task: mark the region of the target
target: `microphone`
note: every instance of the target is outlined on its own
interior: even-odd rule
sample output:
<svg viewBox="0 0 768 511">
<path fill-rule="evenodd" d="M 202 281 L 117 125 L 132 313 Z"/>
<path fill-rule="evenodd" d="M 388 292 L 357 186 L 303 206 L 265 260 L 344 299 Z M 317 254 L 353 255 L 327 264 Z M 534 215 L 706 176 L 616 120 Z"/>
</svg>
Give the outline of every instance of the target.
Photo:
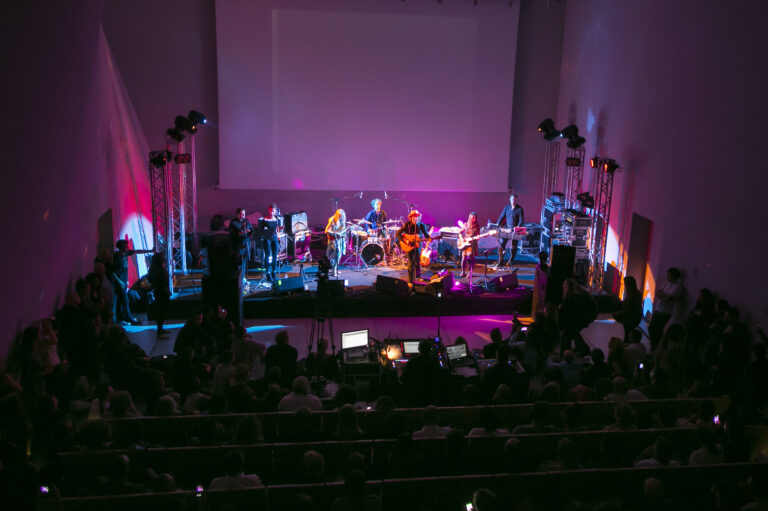
<svg viewBox="0 0 768 511">
<path fill-rule="evenodd" d="M 388 199 L 389 198 L 387 193 L 385 190 L 384 195 L 385 199 Z"/>
<path fill-rule="evenodd" d="M 362 199 L 363 197 L 363 192 L 361 191 L 362 192 L 358 192 L 358 194 L 356 194 L 358 199 Z"/>
</svg>

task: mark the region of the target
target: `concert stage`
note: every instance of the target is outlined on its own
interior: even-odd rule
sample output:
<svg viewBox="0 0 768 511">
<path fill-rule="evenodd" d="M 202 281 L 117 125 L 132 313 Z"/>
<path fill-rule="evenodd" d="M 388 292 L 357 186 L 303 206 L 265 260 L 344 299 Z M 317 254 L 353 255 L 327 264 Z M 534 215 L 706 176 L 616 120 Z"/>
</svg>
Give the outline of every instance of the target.
<svg viewBox="0 0 768 511">
<path fill-rule="evenodd" d="M 452 264 L 434 264 L 428 269 L 422 269 L 422 284 L 415 285 L 413 293 L 402 294 L 408 273 L 404 266 L 376 266 L 369 268 L 342 267 L 337 278 L 329 279 L 345 282 L 343 294 L 320 299 L 317 292 L 317 263 L 283 264 L 280 279 L 285 289 L 276 289 L 261 280 L 261 273 L 249 269 L 248 278 L 249 287 L 243 298 L 243 318 L 280 318 L 325 316 L 340 317 L 423 316 L 496 314 L 530 314 L 535 264 L 532 257 L 518 256 L 513 267 L 494 271 L 483 264 L 475 264 L 471 288 L 468 278 L 457 278 L 461 271 Z M 177 276 L 176 292 L 170 306 L 169 315 L 175 318 L 185 318 L 195 309 L 203 305 L 203 272 L 194 270 L 187 275 Z M 453 274 L 454 284 L 450 286 L 427 285 L 436 273 L 449 280 Z M 503 283 L 506 287 L 513 272 L 518 278 L 518 285 L 509 289 L 499 290 L 498 277 L 504 277 Z M 391 285 L 389 291 L 377 290 L 376 282 L 381 278 Z M 391 279 L 398 279 L 403 282 L 393 284 Z"/>
</svg>

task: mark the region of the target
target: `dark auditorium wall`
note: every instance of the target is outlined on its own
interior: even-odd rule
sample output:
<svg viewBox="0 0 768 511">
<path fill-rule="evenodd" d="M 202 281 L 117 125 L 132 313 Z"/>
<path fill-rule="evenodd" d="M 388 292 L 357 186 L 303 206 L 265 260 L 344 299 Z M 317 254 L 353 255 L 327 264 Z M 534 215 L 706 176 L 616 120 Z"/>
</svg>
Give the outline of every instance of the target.
<svg viewBox="0 0 768 511">
<path fill-rule="evenodd" d="M 0 254 L 2 309 L 0 316 L 0 353 L 5 354 L 18 326 L 52 313 L 71 276 L 88 270 L 96 248 L 96 219 L 108 205 L 108 177 L 99 173 L 101 161 L 88 157 L 89 140 L 94 140 L 98 116 L 88 95 L 81 92 L 91 90 L 94 79 L 100 27 L 101 3 L 93 1 L 69 5 L 50 3 L 45 6 L 5 2 L 0 10 L 0 43 L 4 49 L 2 57 L 6 91 L 3 95 L 4 128 L 2 138 L 4 194 L 0 206 L 3 226 L 2 247 Z"/>
<path fill-rule="evenodd" d="M 236 205 L 263 211 L 266 204 L 275 200 L 283 211 L 307 209 L 311 224 L 323 224 L 332 212 L 330 199 L 342 195 L 334 190 L 322 191 L 218 190 L 218 142 L 215 126 L 217 110 L 216 46 L 214 0 L 138 0 L 130 2 L 105 0 L 104 25 L 107 36 L 150 146 L 155 149 L 164 143 L 164 133 L 176 115 L 195 108 L 212 118 L 215 125 L 197 135 L 199 179 L 198 197 L 200 230 L 206 230 L 211 215 L 219 213 L 229 216 Z M 556 78 L 559 71 L 559 53 L 564 13 L 563 5 L 555 1 L 549 9 L 543 1 L 522 1 L 518 46 L 519 60 L 514 89 L 526 91 L 524 96 L 514 95 L 510 174 L 510 185 L 519 195 L 531 221 L 538 219 L 542 181 L 541 173 L 544 147 L 536 135 L 535 128 L 543 117 L 555 115 L 557 100 Z M 399 197 L 417 204 L 428 221 L 444 224 L 465 216 L 471 208 L 477 210 L 481 221 L 496 217 L 507 200 L 507 190 L 496 193 L 396 193 Z M 375 192 L 365 190 L 364 200 L 351 199 L 340 204 L 352 219 L 364 215 Z M 392 216 L 405 215 L 405 205 L 386 200 L 384 206 Z"/>
<path fill-rule="evenodd" d="M 764 126 L 768 111 L 765 93 L 768 88 L 764 38 L 768 4 L 759 0 L 722 2 L 648 0 L 641 2 L 617 2 L 610 0 L 582 0 L 567 3 L 559 98 L 558 126 L 575 121 L 587 139 L 587 156 L 597 153 L 615 158 L 623 167 L 616 177 L 611 227 L 619 230 L 623 212 L 635 212 L 652 220 L 649 264 L 654 278 L 662 278 L 666 268 L 675 264 L 683 270 L 692 301 L 698 288 L 708 286 L 758 320 L 768 317 L 764 292 L 764 260 L 767 247 L 762 210 L 766 163 Z M 629 221 L 620 239 L 629 240 Z M 606 259 L 616 261 L 616 246 Z"/>
</svg>

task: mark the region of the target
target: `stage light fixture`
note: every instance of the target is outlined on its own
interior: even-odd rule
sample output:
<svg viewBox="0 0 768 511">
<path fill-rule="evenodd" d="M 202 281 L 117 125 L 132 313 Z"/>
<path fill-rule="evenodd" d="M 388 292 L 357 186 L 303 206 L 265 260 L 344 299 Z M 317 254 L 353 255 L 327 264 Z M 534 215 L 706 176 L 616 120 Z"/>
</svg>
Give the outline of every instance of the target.
<svg viewBox="0 0 768 511">
<path fill-rule="evenodd" d="M 180 142 L 184 140 L 185 139 L 185 135 L 175 128 L 169 128 L 166 132 L 166 134 L 174 140 L 178 142 Z"/>
<path fill-rule="evenodd" d="M 154 151 L 150 153 L 150 163 L 156 168 L 161 168 L 166 165 L 168 160 L 172 157 L 172 153 L 168 151 Z"/>
<path fill-rule="evenodd" d="M 608 159 L 603 162 L 603 171 L 609 174 L 612 174 L 620 167 L 618 163 L 617 163 L 612 159 Z"/>
<path fill-rule="evenodd" d="M 175 129 L 180 132 L 185 131 L 189 133 L 194 134 L 197 128 L 196 124 L 194 124 L 189 118 L 180 115 L 175 118 Z"/>
<path fill-rule="evenodd" d="M 594 169 L 595 168 L 597 168 L 599 164 L 599 158 L 596 156 L 592 156 L 594 157 L 590 158 L 590 167 Z"/>
<path fill-rule="evenodd" d="M 577 199 L 583 207 L 588 208 L 594 208 L 594 199 L 589 192 L 583 192 L 577 195 Z"/>
<path fill-rule="evenodd" d="M 560 133 L 555 127 L 553 120 L 548 118 L 541 122 L 538 126 L 537 130 L 542 133 L 546 141 L 551 141 L 559 137 Z"/>
<path fill-rule="evenodd" d="M 579 136 L 578 129 L 577 125 L 570 125 L 560 131 L 560 137 L 568 139 L 567 146 L 570 148 L 575 149 L 579 147 L 585 143 L 584 137 Z"/>
<path fill-rule="evenodd" d="M 194 110 L 189 110 L 188 117 L 189 121 L 194 125 L 207 125 L 207 120 L 206 116 L 198 111 Z"/>
</svg>

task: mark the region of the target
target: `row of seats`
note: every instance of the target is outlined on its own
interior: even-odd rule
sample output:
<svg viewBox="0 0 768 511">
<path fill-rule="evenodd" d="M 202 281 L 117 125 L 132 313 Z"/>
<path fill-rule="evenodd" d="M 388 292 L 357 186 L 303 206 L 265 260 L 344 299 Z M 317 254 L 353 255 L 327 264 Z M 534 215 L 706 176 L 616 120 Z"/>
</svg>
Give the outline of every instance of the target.
<svg viewBox="0 0 768 511">
<path fill-rule="evenodd" d="M 73 452 L 59 454 L 58 461 L 65 478 L 63 490 L 67 495 L 85 495 L 94 477 L 103 474 L 109 460 L 119 453 L 129 455 L 134 470 L 141 471 L 147 467 L 172 474 L 178 487 L 192 488 L 200 484 L 207 485 L 213 478 L 224 474 L 222 461 L 226 452 L 234 448 L 242 451 L 246 460 L 245 473 L 256 473 L 267 485 L 302 482 L 302 460 L 305 452 L 314 449 L 325 457 L 326 478 L 342 477 L 349 455 L 354 452 L 361 453 L 370 467 L 369 476 L 374 479 L 396 476 L 470 474 L 504 472 L 515 471 L 535 471 L 543 461 L 558 459 L 558 441 L 567 437 L 575 443 L 580 463 L 583 467 L 618 466 L 631 466 L 640 452 L 662 435 L 671 440 L 680 459 L 686 462 L 690 452 L 698 447 L 694 428 L 655 428 L 643 430 L 617 431 L 597 431 L 521 435 L 513 436 L 520 441 L 511 460 L 506 457 L 504 447 L 511 435 L 478 438 L 415 440 L 405 444 L 395 439 L 259 444 L 253 445 L 185 447 Z M 400 464 L 394 468 L 390 456 L 394 452 Z"/>
<path fill-rule="evenodd" d="M 188 439 L 205 437 L 203 430 L 205 423 L 213 419 L 228 432 L 233 431 L 246 414 L 223 414 L 163 417 L 149 417 L 106 420 L 111 426 L 115 438 L 130 439 L 150 445 L 157 444 L 169 446 L 178 445 L 187 445 Z M 277 441 L 299 430 L 320 432 L 325 439 L 332 439 L 336 429 L 338 410 L 330 411 L 312 412 L 310 417 L 298 417 L 293 413 L 262 413 L 257 415 L 263 426 L 263 436 L 268 441 Z M 639 427 L 649 427 L 653 416 L 664 410 L 669 411 L 679 417 L 684 417 L 696 412 L 702 400 L 698 399 L 687 399 L 679 400 L 666 399 L 662 400 L 635 401 L 630 403 L 637 413 Z M 477 426 L 480 406 L 438 407 L 438 423 L 464 430 Z M 614 422 L 614 402 L 579 402 L 584 424 L 599 427 Z M 530 424 L 534 404 L 527 404 L 501 405 L 493 406 L 499 418 L 499 423 L 505 425 Z M 392 414 L 400 417 L 405 430 L 412 431 L 420 428 L 424 422 L 424 408 L 395 409 Z M 371 436 L 376 430 L 381 428 L 380 413 L 374 410 L 367 410 L 357 413 L 360 426 Z M 551 403 L 550 414 L 555 420 L 565 408 L 574 403 Z M 714 400 L 716 413 L 720 413 L 729 407 L 727 397 Z"/>
<path fill-rule="evenodd" d="M 726 481 L 733 483 L 746 480 L 750 476 L 764 479 L 768 474 L 768 463 L 735 463 L 704 466 L 605 469 L 509 474 L 482 474 L 467 476 L 429 477 L 375 480 L 368 483 L 367 491 L 380 496 L 384 510 L 408 511 L 426 508 L 462 511 L 476 488 L 487 488 L 497 493 L 501 501 L 511 507 L 518 503 L 529 502 L 534 509 L 562 509 L 575 500 L 594 502 L 611 498 L 621 498 L 625 504 L 624 508 L 641 508 L 643 503 L 643 481 L 650 477 L 663 481 L 671 509 L 704 509 L 711 500 L 711 486 L 717 482 Z M 296 495 L 311 496 L 315 510 L 328 509 L 333 500 L 344 494 L 343 482 L 300 484 L 272 485 L 259 489 L 250 489 L 198 492 L 194 491 L 102 497 L 41 498 L 37 508 L 44 511 L 100 511 L 107 508 L 116 511 L 170 511 L 176 509 L 217 510 L 228 504 L 235 509 L 273 510 L 294 509 Z"/>
</svg>

